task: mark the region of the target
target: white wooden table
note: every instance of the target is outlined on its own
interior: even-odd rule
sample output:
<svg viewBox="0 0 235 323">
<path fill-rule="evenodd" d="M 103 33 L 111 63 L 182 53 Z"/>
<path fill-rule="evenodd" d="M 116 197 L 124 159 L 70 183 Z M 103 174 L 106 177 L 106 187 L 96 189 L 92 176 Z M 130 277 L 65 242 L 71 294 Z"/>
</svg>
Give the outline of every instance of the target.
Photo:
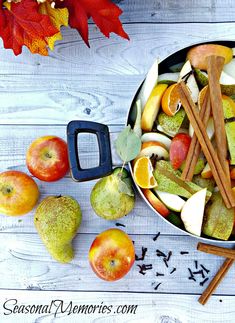
<svg viewBox="0 0 235 323">
<path fill-rule="evenodd" d="M 188 267 L 195 271 L 195 260 L 210 270 L 208 276 L 211 280 L 224 259 L 196 252 L 197 240 L 182 234 L 154 214 L 138 196 L 134 212 L 119 221 L 109 222 L 101 219 L 94 214 L 89 203 L 89 195 L 94 182 L 76 183 L 68 176 L 58 182 L 48 183 L 37 181 L 41 192 L 41 200 L 49 195 L 70 194 L 80 202 L 83 213 L 83 222 L 74 243 L 76 251 L 75 259 L 69 265 L 61 265 L 52 260 L 39 239 L 33 224 L 33 212 L 23 217 L 15 218 L 0 216 L 0 322 L 164 322 L 234 322 L 235 289 L 234 285 L 235 265 L 230 271 L 206 306 L 200 305 L 197 300 L 209 281 L 204 286 L 200 286 L 201 279 L 194 281 L 188 279 Z M 147 0 L 143 1 L 131 0 L 116 1 L 125 10 L 122 19 L 132 41 L 128 42 L 114 36 L 109 40 L 102 37 L 93 24 L 90 26 L 91 50 L 85 46 L 76 32 L 68 29 L 63 31 L 64 40 L 56 45 L 55 50 L 49 57 L 32 56 L 26 49 L 21 56 L 16 57 L 9 51 L 1 49 L 0 62 L 0 114 L 1 118 L 0 139 L 0 171 L 11 169 L 21 170 L 27 172 L 25 165 L 25 151 L 32 140 L 42 135 L 51 134 L 66 138 L 66 126 L 69 121 L 75 119 L 98 121 L 107 124 L 110 128 L 112 142 L 123 126 L 132 97 L 148 69 L 156 58 L 163 58 L 168 54 L 190 43 L 215 39 L 235 39 L 235 2 L 231 0 L 175 0 L 163 1 Z M 136 253 L 140 256 L 142 247 L 148 248 L 144 264 L 153 264 L 153 269 L 141 276 L 138 266 L 141 262 L 136 262 L 131 271 L 124 279 L 114 283 L 109 283 L 99 280 L 90 269 L 87 258 L 89 247 L 95 236 L 106 228 L 115 227 L 116 222 L 124 224 L 123 229 L 130 234 L 135 243 Z M 112 314 L 95 314 L 83 315 L 63 313 L 59 314 L 18 314 L 4 315 L 10 312 L 2 307 L 6 299 L 17 299 L 18 305 L 49 304 L 54 299 L 64 300 L 64 307 L 70 303 L 74 306 L 100 304 L 113 305 Z M 94 137 L 83 137 L 82 156 L 84 165 L 93 166 L 97 161 L 97 151 L 93 150 Z M 130 305 L 139 305 L 135 314 L 118 314 L 114 312 L 119 304 Z M 165 252 L 172 251 L 168 269 L 160 257 L 156 257 L 156 248 Z M 120 161 L 113 150 L 113 165 L 120 165 Z M 156 241 L 152 239 L 158 232 L 162 233 Z M 156 272 L 164 273 L 164 276 L 156 276 Z M 180 251 L 186 251 L 189 253 L 181 256 Z M 175 266 L 176 272 L 169 274 Z M 153 289 L 161 282 L 158 289 Z"/>
</svg>

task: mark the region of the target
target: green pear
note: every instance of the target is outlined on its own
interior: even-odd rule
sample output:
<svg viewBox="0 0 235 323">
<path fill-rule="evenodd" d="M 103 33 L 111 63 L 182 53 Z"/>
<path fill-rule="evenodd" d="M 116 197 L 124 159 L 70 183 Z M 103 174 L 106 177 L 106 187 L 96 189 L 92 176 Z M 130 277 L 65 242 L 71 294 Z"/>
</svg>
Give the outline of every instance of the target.
<svg viewBox="0 0 235 323">
<path fill-rule="evenodd" d="M 206 188 L 209 190 L 207 191 L 213 192 L 215 187 L 215 180 L 212 178 L 208 179 L 204 178 L 201 177 L 201 175 L 197 175 L 195 176 L 194 176 L 192 181 L 197 185 L 201 187 L 202 188 Z"/>
<path fill-rule="evenodd" d="M 158 123 L 157 128 L 159 131 L 164 133 L 170 136 L 170 137 L 174 137 L 178 132 L 185 118 L 186 114 L 184 110 L 185 109 L 181 109 L 173 116 L 169 116 L 163 112 L 159 113 L 158 118 Z"/>
<path fill-rule="evenodd" d="M 228 144 L 228 147 L 230 155 L 230 163 L 233 165 L 235 165 L 235 105 L 234 101 L 230 98 L 226 96 L 223 96 L 223 101 L 222 99 L 223 104 L 223 108 L 225 121 L 225 127 Z"/>
<path fill-rule="evenodd" d="M 192 182 L 186 182 L 181 179 L 181 172 L 177 170 L 174 170 L 171 165 L 168 161 L 161 160 L 156 163 L 156 167 L 154 171 L 154 177 L 156 178 L 158 185 L 157 187 L 152 190 L 167 192 L 172 194 L 176 194 L 182 197 L 189 198 L 196 192 L 201 190 L 202 188 L 194 183 Z M 211 192 L 207 191 L 206 196 L 206 201 L 210 200 Z"/>
<path fill-rule="evenodd" d="M 228 240 L 231 234 L 233 229 L 234 219 L 234 208 L 227 209 L 219 192 L 215 192 L 212 196 L 210 201 L 206 207 L 205 212 L 203 225 L 202 230 L 205 235 L 212 237 L 223 240 Z"/>
<path fill-rule="evenodd" d="M 221 88 L 222 94 L 224 94 L 228 96 L 231 96 L 235 94 L 235 78 L 234 78 L 228 74 L 222 71 L 220 81 Z M 195 77 L 198 83 L 203 87 L 207 85 L 208 83 L 208 77 L 207 73 L 198 69 L 195 69 L 194 71 Z"/>
<path fill-rule="evenodd" d="M 72 241 L 75 236 L 78 229 L 81 223 L 82 215 L 80 207 L 77 201 L 73 198 L 69 196 L 49 196 L 42 201 L 37 208 L 34 218 L 34 223 L 37 230 L 39 234 L 41 239 L 49 252 L 54 259 L 62 263 L 68 263 L 73 259 L 74 255 L 74 251 L 72 245 Z"/>
<path fill-rule="evenodd" d="M 194 175 L 197 175 L 201 173 L 205 166 L 205 162 L 204 158 L 200 157 L 197 162 L 194 170 Z M 184 169 L 185 165 L 185 161 L 184 161 L 181 166 L 180 169 L 182 172 Z"/>
<path fill-rule="evenodd" d="M 133 209 L 135 201 L 135 196 L 128 170 L 120 168 L 115 168 L 112 174 L 101 179 L 97 182 L 93 188 L 91 193 L 90 198 L 91 205 L 97 215 L 107 220 L 112 220 L 120 218 L 128 214 Z"/>
</svg>

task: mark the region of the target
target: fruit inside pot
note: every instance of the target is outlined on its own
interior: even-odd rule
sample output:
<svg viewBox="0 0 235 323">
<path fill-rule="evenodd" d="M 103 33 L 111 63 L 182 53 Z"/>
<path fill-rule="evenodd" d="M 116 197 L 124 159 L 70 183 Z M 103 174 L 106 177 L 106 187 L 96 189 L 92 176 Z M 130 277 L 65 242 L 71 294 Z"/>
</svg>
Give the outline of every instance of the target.
<svg viewBox="0 0 235 323">
<path fill-rule="evenodd" d="M 145 197 L 155 210 L 168 221 L 194 235 L 221 240 L 235 240 L 234 222 L 235 190 L 235 60 L 234 56 L 235 49 L 218 44 L 202 44 L 190 48 L 185 54 L 182 62 L 172 66 L 166 66 L 165 62 L 161 63 L 159 68 L 154 64 L 141 88 L 131 109 L 130 118 L 133 128 L 141 139 L 142 145 L 139 154 L 131 164 L 133 176 L 136 184 L 142 191 Z M 137 109 L 137 118 L 133 118 Z"/>
</svg>

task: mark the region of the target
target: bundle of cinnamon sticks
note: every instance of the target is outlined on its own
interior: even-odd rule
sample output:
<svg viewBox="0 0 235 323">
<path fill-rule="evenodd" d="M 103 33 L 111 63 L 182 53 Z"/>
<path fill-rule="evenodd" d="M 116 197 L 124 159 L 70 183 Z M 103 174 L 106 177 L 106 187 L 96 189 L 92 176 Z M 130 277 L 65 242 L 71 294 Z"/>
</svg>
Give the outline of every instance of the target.
<svg viewBox="0 0 235 323">
<path fill-rule="evenodd" d="M 182 174 L 182 179 L 186 181 L 191 181 L 193 176 L 195 167 L 201 151 L 202 150 L 211 169 L 214 178 L 219 189 L 224 202 L 228 209 L 235 207 L 235 198 L 232 191 L 229 170 L 229 163 L 227 159 L 227 143 L 224 120 L 224 116 L 222 102 L 222 97 L 219 79 L 224 65 L 224 57 L 214 56 L 207 57 L 208 88 L 206 88 L 202 106 L 196 107 L 191 97 L 189 90 L 183 81 L 179 84 L 179 93 L 181 102 L 194 129 L 194 133 L 191 142 L 184 170 Z M 235 251 L 203 244 L 198 244 L 198 250 L 227 257 L 222 266 L 205 291 L 200 298 L 199 302 L 204 305 L 230 268 L 235 260 Z M 211 114 L 212 112 L 215 131 L 216 150 L 208 136 L 206 129 Z"/>
<path fill-rule="evenodd" d="M 224 118 L 222 102 L 222 97 L 219 80 L 224 64 L 224 58 L 217 56 L 209 56 L 207 59 L 207 68 L 209 84 L 204 96 L 204 99 L 200 111 L 198 109 L 192 100 L 191 95 L 187 87 L 183 81 L 179 83 L 179 93 L 181 102 L 194 129 L 194 134 L 189 149 L 184 170 L 182 174 L 182 180 L 191 181 L 193 176 L 194 170 L 202 148 L 202 150 L 211 169 L 214 178 L 227 208 L 235 207 L 235 201 L 231 186 L 229 171 L 229 164 L 227 158 L 227 142 L 225 130 Z M 211 112 L 212 112 L 215 130 L 215 139 L 217 148 L 217 152 L 209 139 L 206 128 Z"/>
<path fill-rule="evenodd" d="M 235 260 L 235 250 L 233 249 L 229 249 L 212 245 L 202 243 L 198 243 L 197 250 L 207 253 L 216 255 L 224 257 L 226 257 L 226 259 L 208 286 L 200 297 L 198 301 L 203 305 L 205 305 L 208 300 L 217 287 L 223 279 L 233 264 Z"/>
</svg>

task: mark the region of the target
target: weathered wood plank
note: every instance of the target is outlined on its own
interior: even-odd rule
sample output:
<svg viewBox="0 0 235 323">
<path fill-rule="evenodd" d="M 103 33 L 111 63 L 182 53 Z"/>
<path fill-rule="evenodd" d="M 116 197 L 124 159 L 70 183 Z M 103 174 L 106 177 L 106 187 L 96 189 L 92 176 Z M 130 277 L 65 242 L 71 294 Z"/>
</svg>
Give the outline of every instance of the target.
<svg viewBox="0 0 235 323">
<path fill-rule="evenodd" d="M 158 231 L 168 234 L 186 234 L 178 230 L 167 223 L 159 216 L 154 213 L 137 194 L 135 207 L 133 211 L 125 217 L 115 221 L 108 221 L 101 218 L 96 215 L 90 205 L 90 193 L 95 183 L 95 181 L 80 183 L 73 182 L 71 178 L 65 178 L 57 182 L 51 183 L 40 182 L 36 179 L 41 193 L 40 200 L 50 195 L 71 195 L 80 203 L 83 215 L 83 220 L 81 226 L 80 231 L 84 233 L 98 233 L 110 227 L 115 227 L 115 223 L 121 223 L 126 226 L 126 230 L 130 233 L 151 234 L 155 235 Z M 12 217 L 0 215 L 0 232 L 35 232 L 33 221 L 34 210 L 25 216 L 17 217 Z"/>
<path fill-rule="evenodd" d="M 32 87 L 32 78 L 30 75 L 20 76 L 14 76 L 14 81 L 11 76 L 5 75 L 1 77 L 0 94 L 0 106 L 1 124 L 66 124 L 72 120 L 85 120 L 96 121 L 108 124 L 124 124 L 129 107 L 132 99 L 142 78 L 141 76 L 104 76 L 86 76 L 82 75 L 76 76 L 68 76 L 48 75 L 45 82 L 45 76 L 33 76 L 34 83 Z"/>
<path fill-rule="evenodd" d="M 26 151 L 33 140 L 39 137 L 49 135 L 55 135 L 67 140 L 66 129 L 66 125 L 19 125 L 15 126 L 9 125 L 0 125 L 0 172 L 9 169 L 19 170 L 24 172 L 28 172 L 26 165 Z M 82 164 L 87 168 L 94 166 L 98 164 L 99 158 L 97 141 L 95 135 L 86 135 L 80 134 L 78 138 L 79 142 L 79 154 Z M 118 134 L 123 128 L 123 126 L 109 126 L 110 134 L 110 139 L 112 154 L 112 162 L 114 166 L 119 166 L 123 164 L 116 152 L 114 145 Z"/>
<path fill-rule="evenodd" d="M 137 196 L 135 209 L 127 216 L 119 220 L 110 222 L 102 219 L 95 215 L 90 204 L 90 193 L 95 181 L 84 183 L 77 183 L 73 181 L 68 173 L 68 177 L 53 183 L 48 183 L 37 180 L 41 194 L 41 200 L 49 195 L 71 195 L 80 202 L 83 213 L 83 220 L 81 228 L 81 232 L 86 233 L 98 233 L 111 225 L 115 226 L 116 222 L 122 223 L 126 225 L 126 229 L 131 233 L 137 233 L 154 234 L 160 231 L 163 233 L 184 234 L 177 230 L 164 221 L 148 208 L 144 201 L 140 198 L 137 192 Z M 38 137 L 50 134 L 66 139 L 66 126 L 17 126 L 12 129 L 12 126 L 3 125 L 0 131 L 0 145 L 1 149 L 0 160 L 0 172 L 7 170 L 16 170 L 25 172 L 29 174 L 25 161 L 25 157 L 27 148 L 34 139 Z M 22 217 L 12 217 L 0 216 L 0 231 L 9 232 L 35 232 L 33 221 L 34 211 Z M 94 166 L 98 160 L 98 153 L 97 146 L 93 146 L 96 140 L 93 136 L 83 136 L 79 138 L 80 146 L 80 156 L 82 163 L 85 167 Z M 118 126 L 110 126 L 113 166 L 120 166 L 121 162 L 116 153 L 114 147 L 114 141 L 122 127 Z M 135 220 L 135 226 L 132 225 Z"/>
<path fill-rule="evenodd" d="M 33 289 L 50 290 L 107 291 L 169 293 L 193 293 L 200 294 L 204 289 L 208 282 L 204 286 L 200 286 L 200 282 L 204 279 L 199 275 L 195 275 L 196 281 L 188 280 L 189 275 L 188 268 L 191 268 L 192 271 L 196 271 L 194 260 L 198 260 L 198 268 L 202 264 L 211 271 L 207 276 L 211 279 L 223 261 L 222 257 L 213 256 L 196 251 L 197 240 L 187 237 L 160 236 L 157 241 L 153 241 L 153 236 L 149 235 L 130 235 L 135 242 L 136 254 L 140 256 L 142 246 L 148 248 L 146 256 L 144 261 L 136 261 L 132 269 L 128 275 L 121 280 L 114 283 L 108 283 L 97 278 L 90 268 L 87 257 L 90 246 L 95 236 L 91 234 L 78 234 L 74 242 L 74 246 L 76 252 L 74 260 L 69 264 L 63 265 L 54 261 L 47 252 L 41 242 L 38 234 L 18 234 L 0 233 L 0 275 L 5 278 L 0 281 L 0 288 L 13 289 Z M 217 294 L 222 295 L 233 295 L 235 290 L 233 284 L 235 269 L 233 266 L 221 285 L 217 288 Z M 156 257 L 156 248 L 162 251 L 167 255 L 168 251 L 172 251 L 172 255 L 168 263 L 169 268 L 166 267 L 162 257 Z M 152 265 L 154 269 L 146 271 L 146 275 L 140 275 L 138 265 L 143 263 Z M 189 255 L 181 255 L 179 251 L 188 251 Z M 159 287 L 157 291 L 153 289 L 160 282 L 162 283 Z M 156 277 L 156 272 L 162 273 L 165 275 Z M 176 272 L 170 273 L 175 266 Z"/>
<path fill-rule="evenodd" d="M 55 322 L 71 322 L 75 323 L 79 322 L 90 323 L 100 322 L 104 323 L 133 322 L 146 322 L 151 323 L 155 322 L 196 323 L 200 322 L 207 323 L 219 323 L 223 322 L 230 323 L 234 322 L 234 298 L 227 296 L 212 296 L 205 308 L 196 302 L 198 296 L 192 295 L 168 295 L 162 294 L 122 293 L 98 292 L 94 293 L 79 292 L 75 293 L 69 292 L 47 292 L 33 291 L 29 292 L 25 291 L 11 290 L 13 291 L 0 291 L 0 296 L 1 304 L 5 303 L 5 307 L 10 310 L 1 308 L 1 320 L 7 323 L 11 323 L 15 320 L 20 323 L 27 323 L 38 322 L 42 323 Z M 37 314 L 16 314 L 4 315 L 4 313 L 9 314 L 13 309 L 14 299 L 17 299 L 17 305 L 33 306 L 34 305 L 49 305 L 54 301 L 51 308 L 51 311 Z M 76 305 L 78 306 L 103 305 L 112 306 L 110 314 L 98 312 L 98 308 L 94 314 L 86 314 L 86 308 L 78 314 L 76 312 L 69 314 L 70 309 L 74 309 Z M 117 314 L 117 311 L 121 310 L 120 306 L 138 305 L 137 309 L 131 313 L 127 314 Z M 123 308 L 124 313 L 126 308 Z"/>
<path fill-rule="evenodd" d="M 71 195 L 80 202 L 83 213 L 83 220 L 81 228 L 81 232 L 86 233 L 98 233 L 104 229 L 109 227 L 117 222 L 125 224 L 129 233 L 136 233 L 154 234 L 160 231 L 163 233 L 182 234 L 181 232 L 172 227 L 151 211 L 142 199 L 137 195 L 135 208 L 131 214 L 117 221 L 106 221 L 96 216 L 91 207 L 90 202 L 90 193 L 95 182 L 79 183 L 73 182 L 69 175 L 67 177 L 57 182 L 51 183 L 42 182 L 37 180 L 41 194 L 41 200 L 49 195 Z M 0 160 L 0 171 L 11 170 L 13 169 L 25 172 L 29 174 L 25 162 L 25 156 L 27 148 L 34 139 L 41 136 L 51 134 L 59 136 L 66 139 L 66 126 L 17 126 L 12 129 L 12 126 L 5 125 L 1 127 L 0 136 L 0 145 L 1 149 Z M 0 231 L 9 232 L 35 232 L 33 221 L 33 211 L 22 217 L 7 217 L 2 215 L 0 218 Z M 93 146 L 95 139 L 92 137 L 86 137 L 82 136 L 80 141 L 81 151 L 81 159 L 86 167 L 90 166 L 94 166 L 98 159 L 98 151 Z M 111 135 L 112 154 L 113 165 L 120 166 L 121 162 L 116 153 L 114 147 L 114 141 L 121 127 L 117 126 L 110 127 Z M 135 220 L 135 226 L 132 225 Z"/>
<path fill-rule="evenodd" d="M 186 0 L 182 1 L 175 0 L 167 1 L 158 1 L 146 0 L 142 1 L 134 0 L 123 0 L 125 1 L 116 0 L 115 2 L 124 10 L 123 14 L 120 19 L 124 22 L 176 22 L 174 23 L 183 22 L 211 22 L 234 21 L 235 11 L 235 3 L 231 0 L 207 0 L 203 1 L 199 0 L 190 1 Z"/>
<path fill-rule="evenodd" d="M 126 24 L 125 28 L 130 37 L 130 42 L 124 40 L 114 35 L 109 39 L 103 38 L 97 29 L 92 28 L 90 34 L 90 49 L 85 46 L 76 31 L 69 29 L 63 29 L 64 40 L 56 43 L 55 51 L 50 53 L 50 57 L 42 57 L 38 55 L 33 55 L 25 48 L 23 54 L 15 57 L 11 50 L 5 50 L 1 49 L 0 68 L 0 75 L 7 74 L 19 74 L 21 75 L 30 74 L 34 76 L 31 80 L 31 85 L 37 85 L 37 80 L 36 75 L 43 74 L 43 75 L 56 74 L 59 82 L 60 79 L 65 92 L 69 86 L 70 77 L 76 74 L 80 76 L 86 74 L 91 74 L 91 81 L 97 75 L 102 75 L 106 74 L 111 75 L 144 75 L 157 57 L 161 59 L 167 55 L 181 48 L 193 43 L 202 41 L 218 39 L 235 39 L 234 33 L 235 27 L 235 23 L 207 24 L 200 23 L 192 24 L 149 24 L 142 23 L 138 24 Z M 24 81 L 26 88 L 28 79 L 22 79 L 22 86 Z M 64 82 L 63 75 L 67 75 L 68 82 Z M 48 90 L 53 87 L 53 83 L 49 83 Z M 100 86 L 95 82 L 92 89 Z M 144 1 L 135 1 L 141 6 Z M 173 1 L 162 1 L 161 3 L 169 3 Z M 230 1 L 231 5 L 235 6 L 234 1 Z M 223 10 L 230 14 L 231 10 Z M 0 87 L 5 88 L 1 82 Z M 178 14 L 177 19 L 181 17 Z M 195 3 L 200 1 L 192 1 Z"/>
</svg>

